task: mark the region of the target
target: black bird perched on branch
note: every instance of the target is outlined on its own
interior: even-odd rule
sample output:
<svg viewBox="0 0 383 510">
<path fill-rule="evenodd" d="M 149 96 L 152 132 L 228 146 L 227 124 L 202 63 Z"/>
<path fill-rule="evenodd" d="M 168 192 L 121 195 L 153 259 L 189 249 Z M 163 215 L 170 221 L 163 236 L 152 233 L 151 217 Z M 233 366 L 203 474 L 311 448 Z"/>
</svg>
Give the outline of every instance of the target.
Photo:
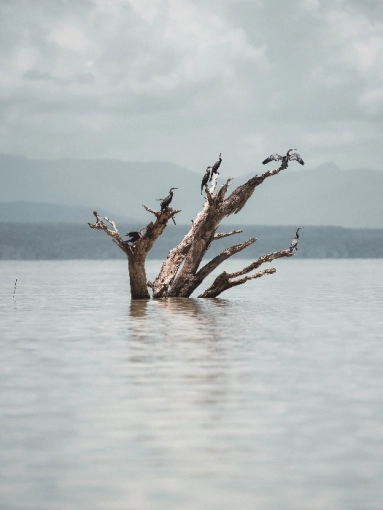
<svg viewBox="0 0 383 510">
<path fill-rule="evenodd" d="M 296 230 L 296 234 L 295 237 L 292 241 L 290 247 L 290 252 L 294 255 L 296 254 L 298 249 L 299 231 L 301 229 L 305 227 L 300 227 Z"/>
<path fill-rule="evenodd" d="M 160 205 L 161 207 L 161 211 L 163 211 L 168 207 L 172 200 L 173 196 L 173 190 L 179 188 L 171 188 L 169 191 L 169 195 L 164 199 L 156 199 L 161 201 Z"/>
<path fill-rule="evenodd" d="M 169 191 L 169 195 L 164 199 L 158 199 L 156 200 L 160 200 L 161 212 L 165 211 L 168 207 L 172 200 L 173 196 L 173 190 L 179 188 L 171 188 Z M 174 219 L 174 216 L 172 216 L 172 220 L 175 225 L 176 225 L 176 223 Z"/>
<path fill-rule="evenodd" d="M 218 161 L 214 164 L 211 170 L 210 181 L 212 180 L 213 176 L 215 173 L 219 174 L 218 169 L 220 167 L 222 160 L 222 152 L 221 154 L 220 152 Z"/>
<path fill-rule="evenodd" d="M 130 243 L 135 244 L 142 236 L 142 231 L 146 229 L 146 227 L 145 227 L 139 231 L 132 231 L 127 233 L 126 236 L 128 236 L 131 238 L 123 242 L 128 243 Z"/>
<path fill-rule="evenodd" d="M 290 152 L 297 149 L 289 149 L 286 154 L 285 156 L 281 156 L 278 154 L 273 154 L 271 155 L 262 162 L 262 164 L 266 164 L 272 161 L 282 161 L 281 165 L 282 169 L 286 169 L 289 161 L 294 161 L 294 160 L 298 161 L 301 165 L 304 165 L 304 161 L 303 161 L 298 153 L 292 153 Z"/>
<path fill-rule="evenodd" d="M 209 182 L 210 170 L 212 167 L 208 166 L 205 172 L 205 174 L 202 179 L 201 186 L 201 194 L 202 196 L 202 191 L 204 186 L 208 186 L 207 185 L 208 180 Z"/>
</svg>

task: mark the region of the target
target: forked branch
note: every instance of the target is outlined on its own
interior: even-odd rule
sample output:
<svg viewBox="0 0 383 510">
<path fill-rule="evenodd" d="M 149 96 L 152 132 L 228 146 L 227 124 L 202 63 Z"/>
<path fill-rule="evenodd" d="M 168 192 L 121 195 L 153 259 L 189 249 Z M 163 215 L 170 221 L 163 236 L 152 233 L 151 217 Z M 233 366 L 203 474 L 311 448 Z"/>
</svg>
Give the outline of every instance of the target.
<svg viewBox="0 0 383 510">
<path fill-rule="evenodd" d="M 93 215 L 96 217 L 96 221 L 94 224 L 88 223 L 91 229 L 104 230 L 107 234 L 107 235 L 113 238 L 113 242 L 129 256 L 131 252 L 131 246 L 127 245 L 125 241 L 122 238 L 118 230 L 114 221 L 110 220 L 106 217 L 104 218 L 109 224 L 113 226 L 113 231 L 106 226 L 97 212 L 98 211 L 93 211 Z"/>
<path fill-rule="evenodd" d="M 200 298 L 211 298 L 216 297 L 223 292 L 235 286 L 240 285 L 249 280 L 261 277 L 267 274 L 272 274 L 276 272 L 276 268 L 266 269 L 249 275 L 244 278 L 237 280 L 235 278 L 246 274 L 256 269 L 266 262 L 270 262 L 276 259 L 284 257 L 290 257 L 294 255 L 290 249 L 282 250 L 264 255 L 260 257 L 251 264 L 239 271 L 228 273 L 224 271 L 219 275 L 217 277 L 211 286 L 198 296 Z"/>
<path fill-rule="evenodd" d="M 223 262 L 235 254 L 243 250 L 252 244 L 258 239 L 255 238 L 250 238 L 250 239 L 240 244 L 229 247 L 224 250 L 210 261 L 197 272 L 196 277 L 199 281 L 199 284 L 213 271 Z"/>
<path fill-rule="evenodd" d="M 229 258 L 235 254 L 243 250 L 256 241 L 256 238 L 252 238 L 242 243 L 229 247 L 224 250 L 210 261 L 204 266 L 194 275 L 185 281 L 183 286 L 177 294 L 178 297 L 189 297 L 199 286 L 209 274 L 217 268 L 221 263 Z"/>
<path fill-rule="evenodd" d="M 211 286 L 200 295 L 199 294 L 198 298 L 215 298 L 224 291 L 229 289 L 235 286 L 241 285 L 245 283 L 250 280 L 262 277 L 262 276 L 275 273 L 277 269 L 273 268 L 268 268 L 244 277 L 244 278 L 237 280 L 231 279 L 230 273 L 223 272 L 219 275 Z"/>
</svg>

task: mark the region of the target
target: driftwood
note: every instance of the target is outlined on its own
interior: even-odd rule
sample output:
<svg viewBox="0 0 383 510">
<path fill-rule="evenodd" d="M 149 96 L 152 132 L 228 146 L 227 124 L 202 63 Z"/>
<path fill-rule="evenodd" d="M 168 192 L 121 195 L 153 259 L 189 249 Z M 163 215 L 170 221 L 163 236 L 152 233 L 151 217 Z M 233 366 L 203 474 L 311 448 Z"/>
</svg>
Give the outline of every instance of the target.
<svg viewBox="0 0 383 510">
<path fill-rule="evenodd" d="M 216 191 L 218 174 L 213 174 L 210 189 L 206 188 L 206 199 L 203 208 L 192 223 L 189 231 L 179 245 L 172 249 L 154 281 L 149 283 L 146 278 L 145 265 L 146 257 L 157 238 L 161 235 L 170 219 L 174 219 L 174 215 L 180 212 L 169 207 L 162 211 L 156 211 L 144 205 L 145 209 L 156 217 L 155 222 L 148 223 L 145 233 L 135 242 L 131 244 L 121 238 L 115 223 L 107 218 L 104 219 L 114 228 L 108 228 L 95 210 L 96 223 L 88 225 L 93 229 L 104 230 L 128 257 L 131 292 L 132 299 L 150 299 L 148 288 L 152 290 L 153 298 L 176 297 L 189 297 L 222 262 L 255 242 L 255 237 L 244 242 L 225 249 L 218 255 L 201 267 L 202 260 L 212 242 L 242 232 L 242 230 L 219 233 L 215 232 L 224 217 L 240 212 L 257 187 L 266 179 L 277 174 L 285 168 L 282 166 L 275 170 L 265 172 L 260 176 L 256 175 L 238 187 L 225 199 L 232 178 L 230 178 Z M 222 272 L 210 287 L 197 297 L 202 298 L 211 298 L 234 286 L 240 285 L 249 280 L 276 272 L 275 268 L 252 272 L 264 263 L 278 258 L 294 256 L 295 251 L 287 249 L 264 255 L 242 270 L 232 273 Z"/>
</svg>

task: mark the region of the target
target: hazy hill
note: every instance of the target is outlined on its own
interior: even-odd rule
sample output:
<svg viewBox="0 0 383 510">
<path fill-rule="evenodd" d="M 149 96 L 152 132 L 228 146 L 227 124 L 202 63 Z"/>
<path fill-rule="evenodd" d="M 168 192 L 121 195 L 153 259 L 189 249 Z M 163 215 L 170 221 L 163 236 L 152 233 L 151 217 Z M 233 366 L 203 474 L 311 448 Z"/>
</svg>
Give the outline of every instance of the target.
<svg viewBox="0 0 383 510">
<path fill-rule="evenodd" d="M 200 180 L 198 174 L 169 163 L 161 163 L 123 162 L 111 160 L 72 160 L 68 159 L 52 160 L 30 160 L 20 157 L 0 155 L 0 176 L 2 185 L 0 189 L 0 202 L 27 202 L 55 204 L 88 208 L 89 212 L 88 222 L 93 220 L 92 210 L 109 210 L 111 218 L 118 216 L 134 218 L 145 223 L 153 217 L 143 209 L 142 204 L 155 208 L 160 205 L 155 199 L 166 197 L 171 187 L 179 187 L 173 206 L 183 209 L 183 222 L 191 220 L 204 202 L 200 194 Z M 197 200 L 190 200 L 190 192 L 194 187 Z"/>
<path fill-rule="evenodd" d="M 46 204 L 26 202 L 13 202 L 9 203 L 0 203 L 0 222 L 23 223 L 81 223 L 85 224 L 94 220 L 89 207 L 69 206 L 50 204 Z M 137 218 L 129 218 L 113 214 L 103 208 L 99 208 L 98 213 L 102 216 L 112 217 L 117 222 L 122 222 L 137 223 Z"/>
<path fill-rule="evenodd" d="M 0 203 L 24 202 L 66 206 L 81 208 L 80 217 L 88 209 L 87 221 L 93 221 L 92 210 L 107 211 L 112 218 L 135 218 L 139 224 L 144 224 L 153 218 L 142 207 L 143 203 L 155 209 L 160 204 L 154 199 L 166 197 L 170 187 L 177 187 L 173 202 L 174 207 L 183 209 L 177 218 L 177 223 L 189 223 L 202 206 L 203 198 L 200 194 L 200 183 L 203 171 L 199 174 L 171 163 L 161 162 L 125 162 L 110 160 L 74 160 L 66 159 L 37 161 L 20 157 L 0 155 Z M 313 169 L 291 164 L 291 168 L 267 180 L 257 189 L 245 208 L 238 215 L 228 218 L 227 222 L 234 224 L 302 225 L 335 225 L 354 228 L 383 228 L 383 172 L 368 169 L 362 170 L 341 171 L 332 163 Z M 219 184 L 231 173 L 222 163 Z M 246 181 L 251 174 L 233 180 L 232 188 Z M 31 212 L 28 221 L 41 221 L 40 217 Z M 259 164 L 254 172 L 259 174 L 267 168 Z M 64 211 L 54 213 L 52 208 L 52 218 L 56 215 L 62 218 Z M 10 210 L 10 204 L 7 210 L 3 204 L 3 213 Z"/>
<path fill-rule="evenodd" d="M 290 171 L 290 167 L 277 176 L 267 179 L 260 187 L 255 190 L 254 199 L 249 201 L 246 206 L 246 218 L 251 217 L 253 222 L 274 225 L 286 224 L 297 225 L 334 225 L 352 228 L 383 228 L 383 172 L 375 170 L 362 169 L 358 170 L 342 171 L 333 164 L 329 163 L 312 170 L 304 168 L 298 171 Z M 252 175 L 250 174 L 243 177 L 244 182 Z"/>
</svg>

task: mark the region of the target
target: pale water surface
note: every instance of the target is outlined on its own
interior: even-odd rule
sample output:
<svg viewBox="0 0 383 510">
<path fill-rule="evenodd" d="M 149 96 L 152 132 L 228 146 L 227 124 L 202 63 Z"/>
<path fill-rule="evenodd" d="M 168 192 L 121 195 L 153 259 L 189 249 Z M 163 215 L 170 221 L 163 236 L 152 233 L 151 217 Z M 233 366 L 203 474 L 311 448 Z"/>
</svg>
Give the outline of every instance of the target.
<svg viewBox="0 0 383 510">
<path fill-rule="evenodd" d="M 383 509 L 383 260 L 296 260 L 276 261 L 277 273 L 229 291 L 218 300 L 165 300 L 130 303 L 126 262 L 118 261 L 88 261 L 0 262 L 1 371 L 0 376 L 0 509 L 67 510 L 162 510 L 227 509 L 294 510 L 329 509 Z M 247 261 L 231 261 L 226 267 L 239 270 Z M 149 262 L 149 278 L 153 275 L 160 262 Z M 14 280 L 18 278 L 15 303 L 12 299 Z"/>
</svg>

